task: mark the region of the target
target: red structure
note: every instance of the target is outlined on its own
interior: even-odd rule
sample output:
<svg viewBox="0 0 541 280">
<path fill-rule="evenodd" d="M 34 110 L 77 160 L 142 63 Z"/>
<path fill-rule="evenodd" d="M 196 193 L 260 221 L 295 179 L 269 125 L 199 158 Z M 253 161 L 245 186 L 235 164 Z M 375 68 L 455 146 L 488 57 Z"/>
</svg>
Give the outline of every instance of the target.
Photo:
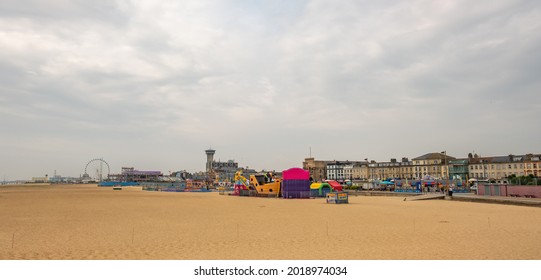
<svg viewBox="0 0 541 280">
<path fill-rule="evenodd" d="M 331 186 L 334 191 L 343 191 L 343 188 L 341 184 L 334 180 L 326 180 L 327 183 Z"/>
</svg>

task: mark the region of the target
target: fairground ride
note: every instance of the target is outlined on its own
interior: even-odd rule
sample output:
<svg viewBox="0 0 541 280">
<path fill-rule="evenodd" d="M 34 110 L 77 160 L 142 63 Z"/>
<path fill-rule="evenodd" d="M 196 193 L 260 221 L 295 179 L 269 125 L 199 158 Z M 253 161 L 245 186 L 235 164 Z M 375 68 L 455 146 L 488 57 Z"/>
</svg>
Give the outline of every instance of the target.
<svg viewBox="0 0 541 280">
<path fill-rule="evenodd" d="M 104 160 L 101 158 L 91 159 L 85 166 L 85 171 L 83 177 L 94 181 L 100 182 L 109 177 L 110 172 L 110 167 L 108 163 Z"/>
</svg>

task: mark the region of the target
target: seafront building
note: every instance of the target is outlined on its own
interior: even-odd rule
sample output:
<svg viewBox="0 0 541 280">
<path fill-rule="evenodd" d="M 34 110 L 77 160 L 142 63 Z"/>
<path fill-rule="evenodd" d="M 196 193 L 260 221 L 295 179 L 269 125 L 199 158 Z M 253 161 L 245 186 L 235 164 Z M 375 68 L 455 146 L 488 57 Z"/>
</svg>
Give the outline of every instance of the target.
<svg viewBox="0 0 541 280">
<path fill-rule="evenodd" d="M 369 170 L 369 175 L 368 179 L 373 180 L 381 180 L 389 178 L 399 178 L 410 179 L 414 178 L 412 174 L 413 171 L 412 164 L 407 158 L 403 158 L 400 162 L 393 158 L 386 162 L 377 162 L 373 161 L 368 164 Z"/>
<path fill-rule="evenodd" d="M 340 181 L 353 180 L 363 180 L 367 181 L 393 179 L 402 179 L 415 180 L 427 178 L 437 180 L 495 180 L 499 181 L 504 180 L 511 176 L 530 176 L 538 177 L 541 173 L 541 154 L 534 154 L 481 157 L 477 155 L 469 154 L 467 158 L 456 158 L 441 151 L 441 153 L 428 153 L 409 160 L 405 156 L 399 161 L 394 158 L 387 162 L 377 162 L 373 160 L 357 161 L 317 160 L 311 156 L 303 161 L 303 168 L 309 171 L 314 181 L 322 181 L 327 179 Z"/>
<path fill-rule="evenodd" d="M 444 153 L 428 153 L 412 160 L 414 169 L 414 178 L 422 178 L 429 177 L 439 179 L 450 179 L 449 174 L 449 168 L 448 170 L 450 160 L 455 160 L 456 158 L 449 156 Z"/>
<path fill-rule="evenodd" d="M 234 177 L 235 174 L 239 168 L 238 163 L 233 160 L 229 160 L 224 162 L 218 161 L 216 161 L 212 162 L 212 169 L 218 177 L 219 181 L 232 181 Z"/>
<path fill-rule="evenodd" d="M 303 165 L 303 169 L 307 170 L 309 171 L 313 181 L 322 181 L 327 178 L 327 163 L 331 162 L 332 161 L 315 160 L 315 158 L 311 157 L 304 159 Z"/>
<path fill-rule="evenodd" d="M 229 160 L 224 162 L 214 160 L 214 155 L 216 151 L 212 149 L 208 149 L 204 151 L 207 156 L 206 169 L 206 174 L 209 179 L 214 180 L 225 182 L 233 182 L 235 173 L 239 170 L 238 163 L 233 160 Z"/>
<path fill-rule="evenodd" d="M 138 182 L 155 181 L 159 181 L 159 178 L 163 176 L 163 173 L 160 171 L 150 171 L 138 170 L 133 167 L 121 167 L 121 174 L 111 174 L 107 177 L 110 181 L 125 182 Z"/>
<path fill-rule="evenodd" d="M 352 175 L 353 178 L 358 179 L 367 179 L 369 175 L 369 162 L 367 161 L 360 161 L 353 164 Z"/>
<path fill-rule="evenodd" d="M 537 178 L 541 172 L 541 155 L 537 154 L 515 155 L 502 156 L 482 157 L 469 154 L 469 178 L 490 179 L 497 179 L 506 178 L 513 175 L 518 176 L 527 176 L 531 175 Z"/>
<path fill-rule="evenodd" d="M 326 174 L 326 178 L 330 180 L 338 180 L 340 181 L 353 179 L 353 172 L 354 166 L 360 164 L 360 162 L 346 161 L 331 161 L 327 163 Z"/>
<path fill-rule="evenodd" d="M 43 176 L 45 177 L 32 177 L 31 180 L 32 183 L 49 183 L 49 180 L 48 175 Z"/>
<path fill-rule="evenodd" d="M 364 159 L 364 161 L 346 160 L 319 160 L 312 157 L 305 158 L 302 164 L 302 168 L 310 172 L 311 180 L 316 181 L 332 180 L 343 181 L 377 181 L 393 179 L 420 180 L 418 179 L 471 181 L 475 180 L 488 180 L 502 183 L 510 177 L 532 176 L 536 178 L 541 175 L 541 154 L 533 154 L 498 156 L 480 156 L 471 153 L 465 158 L 458 158 L 442 153 L 428 153 L 409 160 L 406 156 L 398 160 L 392 157 L 389 161 L 379 162 L 372 160 Z M 244 176 L 259 173 L 255 170 L 239 167 L 238 163 L 233 160 L 223 161 L 214 161 L 215 150 L 208 149 L 204 151 L 207 156 L 206 171 L 198 172 L 191 174 L 185 171 L 172 172 L 168 177 L 179 177 L 184 179 L 203 180 L 209 180 L 215 182 L 232 182 L 237 171 L 242 169 Z M 136 182 L 145 181 L 158 181 L 165 175 L 160 171 L 141 171 L 131 167 L 122 167 L 121 174 L 110 174 L 107 180 L 114 181 Z M 77 178 L 56 176 L 56 172 L 54 176 L 34 177 L 29 182 L 38 183 L 50 183 L 85 182 L 85 176 Z M 278 176 L 279 172 L 269 171 Z"/>
<path fill-rule="evenodd" d="M 464 180 L 468 178 L 474 178 L 470 176 L 469 175 L 469 168 L 468 170 L 469 163 L 468 159 L 456 159 L 452 160 L 449 160 L 448 168 L 449 172 L 449 178 L 452 179 L 460 180 Z"/>
<path fill-rule="evenodd" d="M 525 169 L 524 173 L 530 175 L 531 173 L 534 177 L 538 177 L 541 173 L 541 162 L 540 160 L 541 156 L 540 154 L 536 155 L 531 154 L 527 154 L 526 156 L 525 154 Z"/>
</svg>

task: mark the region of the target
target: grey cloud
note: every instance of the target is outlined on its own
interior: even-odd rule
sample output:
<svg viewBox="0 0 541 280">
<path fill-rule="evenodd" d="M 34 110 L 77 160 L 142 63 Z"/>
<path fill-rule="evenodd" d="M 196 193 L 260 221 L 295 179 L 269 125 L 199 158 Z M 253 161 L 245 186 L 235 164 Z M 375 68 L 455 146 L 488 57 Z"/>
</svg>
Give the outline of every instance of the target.
<svg viewBox="0 0 541 280">
<path fill-rule="evenodd" d="M 104 0 L 92 1 L 76 0 L 78 1 L 56 0 L 32 0 L 16 1 L 9 0 L 0 2 L 0 17 L 13 18 L 25 18 L 40 22 L 47 21 L 79 21 L 84 20 L 103 21 L 107 21 L 111 23 L 125 23 L 129 18 L 127 14 L 131 7 L 124 1 L 110 1 Z"/>
<path fill-rule="evenodd" d="M 204 170 L 204 149 L 211 145 L 217 148 L 225 161 L 227 155 L 250 167 L 280 169 L 299 164 L 312 145 L 316 155 L 330 159 L 362 159 L 368 157 L 380 160 L 401 156 L 411 157 L 438 149 L 454 150 L 460 156 L 480 146 L 494 154 L 528 148 L 535 153 L 536 143 L 524 139 L 538 139 L 534 120 L 540 104 L 538 74 L 540 41 L 539 4 L 535 1 L 472 2 L 460 1 L 440 3 L 388 1 L 281 1 L 244 3 L 235 1 L 154 2 L 36 1 L 29 2 L 3 1 L 0 7 L 0 51 L 5 55 L 0 58 L 0 123 L 14 132 L 0 145 L 10 148 L 9 157 L 17 156 L 17 147 L 31 146 L 44 157 L 62 153 L 62 145 L 71 152 L 69 161 L 101 155 L 117 165 L 136 163 L 138 168 L 169 170 L 173 169 Z M 34 176 L 43 167 L 36 165 L 25 171 L 19 164 L 4 169 L 24 177 Z M 52 163 L 66 175 L 79 173 L 59 158 Z M 486 139 L 495 137 L 514 140 L 487 143 Z M 22 151 L 26 160 L 32 160 L 32 152 Z M 521 142 L 517 135 L 526 129 Z"/>
</svg>

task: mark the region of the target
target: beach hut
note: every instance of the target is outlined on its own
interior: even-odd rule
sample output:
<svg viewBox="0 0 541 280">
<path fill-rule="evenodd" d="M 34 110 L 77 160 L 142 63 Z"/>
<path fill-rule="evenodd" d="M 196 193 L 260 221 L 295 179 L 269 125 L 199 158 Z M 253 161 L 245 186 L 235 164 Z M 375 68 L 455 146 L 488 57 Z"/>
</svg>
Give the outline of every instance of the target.
<svg viewBox="0 0 541 280">
<path fill-rule="evenodd" d="M 292 168 L 283 171 L 282 192 L 282 198 L 309 198 L 311 193 L 310 188 L 310 176 L 309 171 L 299 168 Z"/>
</svg>

